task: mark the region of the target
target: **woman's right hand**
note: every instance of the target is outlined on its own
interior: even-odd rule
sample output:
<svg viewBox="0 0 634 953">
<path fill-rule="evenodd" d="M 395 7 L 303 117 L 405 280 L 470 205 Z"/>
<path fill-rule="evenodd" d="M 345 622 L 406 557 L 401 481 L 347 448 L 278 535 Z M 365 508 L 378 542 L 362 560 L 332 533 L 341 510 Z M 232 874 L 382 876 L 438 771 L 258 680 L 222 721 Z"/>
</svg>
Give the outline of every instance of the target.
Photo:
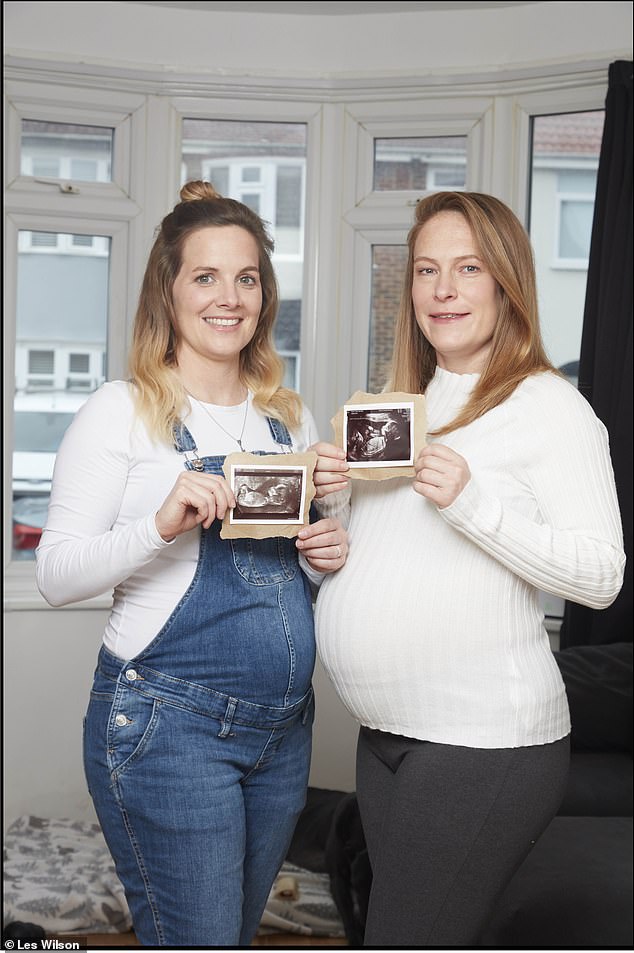
<svg viewBox="0 0 634 953">
<path fill-rule="evenodd" d="M 345 474 L 349 467 L 346 461 L 346 454 L 344 450 L 326 442 L 320 442 L 308 448 L 318 454 L 318 459 L 313 476 L 313 480 L 316 491 L 316 498 L 320 499 L 329 494 L 345 489 L 349 483 L 349 479 Z"/>
<path fill-rule="evenodd" d="M 222 477 L 211 474 L 184 470 L 178 477 L 171 491 L 156 514 L 155 519 L 157 529 L 162 538 L 167 542 L 201 524 L 206 530 L 216 518 L 222 519 L 227 511 L 236 505 L 235 497 L 227 481 Z"/>
</svg>

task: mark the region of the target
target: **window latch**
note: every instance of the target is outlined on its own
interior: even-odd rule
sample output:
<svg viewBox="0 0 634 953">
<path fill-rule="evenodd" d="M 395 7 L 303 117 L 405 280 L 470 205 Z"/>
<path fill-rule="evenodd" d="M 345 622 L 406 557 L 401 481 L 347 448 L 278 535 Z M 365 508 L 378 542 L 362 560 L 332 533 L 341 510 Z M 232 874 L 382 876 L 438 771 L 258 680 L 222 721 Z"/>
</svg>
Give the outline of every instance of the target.
<svg viewBox="0 0 634 953">
<path fill-rule="evenodd" d="M 36 178 L 33 180 L 41 184 L 57 186 L 62 193 L 76 195 L 80 194 L 80 189 L 69 182 L 64 182 L 52 179 Z"/>
</svg>

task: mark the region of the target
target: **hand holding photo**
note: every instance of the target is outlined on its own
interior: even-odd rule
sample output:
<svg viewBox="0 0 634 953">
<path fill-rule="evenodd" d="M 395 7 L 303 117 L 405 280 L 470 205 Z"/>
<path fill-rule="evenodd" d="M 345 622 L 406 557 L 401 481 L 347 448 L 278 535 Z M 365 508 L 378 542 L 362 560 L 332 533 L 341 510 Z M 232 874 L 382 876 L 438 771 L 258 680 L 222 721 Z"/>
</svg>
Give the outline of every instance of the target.
<svg viewBox="0 0 634 953">
<path fill-rule="evenodd" d="M 306 453 L 263 456 L 243 453 L 232 454 L 226 458 L 223 470 L 236 498 L 236 506 L 225 515 L 220 534 L 221 538 L 263 538 L 279 536 L 292 537 L 297 535 L 301 527 L 308 524 L 310 504 L 315 492 L 312 476 L 317 460 L 317 454 L 311 451 Z"/>
<path fill-rule="evenodd" d="M 395 393 L 374 395 L 356 391 L 332 421 L 335 432 L 335 442 L 346 451 L 346 459 L 350 467 L 349 476 L 353 479 L 388 479 L 400 476 L 414 476 L 413 464 L 415 457 L 426 441 L 426 419 L 424 397 L 418 395 Z"/>
</svg>

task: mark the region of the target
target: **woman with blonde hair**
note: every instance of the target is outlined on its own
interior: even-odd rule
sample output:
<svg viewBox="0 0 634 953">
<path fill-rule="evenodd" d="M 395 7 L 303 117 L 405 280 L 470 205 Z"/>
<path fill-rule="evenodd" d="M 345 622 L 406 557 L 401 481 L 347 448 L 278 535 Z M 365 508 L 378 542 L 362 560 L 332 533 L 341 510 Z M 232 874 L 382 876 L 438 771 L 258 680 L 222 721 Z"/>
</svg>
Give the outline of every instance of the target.
<svg viewBox="0 0 634 953">
<path fill-rule="evenodd" d="M 564 685 L 548 641 L 540 590 L 598 609 L 611 605 L 622 584 L 625 555 L 606 430 L 584 398 L 551 366 L 541 342 L 532 252 L 527 234 L 511 210 L 494 197 L 478 193 L 441 192 L 420 200 L 408 239 L 409 256 L 395 338 L 391 379 L 386 389 L 425 394 L 429 440 L 416 459 L 414 480 L 354 481 L 351 504 L 343 451 L 319 443 L 321 510 L 349 522 L 350 556 L 342 572 L 325 580 L 316 603 L 317 649 L 342 700 L 360 724 L 357 757 L 357 793 L 373 876 L 365 936 L 367 946 L 477 946 L 501 892 L 558 809 L 567 779 L 570 723 Z M 376 580 L 390 597 L 377 603 Z"/>
<path fill-rule="evenodd" d="M 47 523 L 37 554 L 37 582 L 51 605 L 64 605 L 113 590 L 113 603 L 100 650 L 84 727 L 84 764 L 90 793 L 126 895 L 138 940 L 147 946 L 237 946 L 251 943 L 304 802 L 309 770 L 313 708 L 311 681 L 315 655 L 311 587 L 345 563 L 347 538 L 337 519 L 326 518 L 300 530 L 298 541 L 285 538 L 222 540 L 219 523 L 237 501 L 221 467 L 227 454 L 237 451 L 282 454 L 307 450 L 317 438 L 313 419 L 297 395 L 281 386 L 282 366 L 271 341 L 279 297 L 271 261 L 272 243 L 259 217 L 242 203 L 219 196 L 209 183 L 190 182 L 181 191 L 181 200 L 162 222 L 149 257 L 135 321 L 130 380 L 107 382 L 80 408 L 58 452 Z"/>
</svg>

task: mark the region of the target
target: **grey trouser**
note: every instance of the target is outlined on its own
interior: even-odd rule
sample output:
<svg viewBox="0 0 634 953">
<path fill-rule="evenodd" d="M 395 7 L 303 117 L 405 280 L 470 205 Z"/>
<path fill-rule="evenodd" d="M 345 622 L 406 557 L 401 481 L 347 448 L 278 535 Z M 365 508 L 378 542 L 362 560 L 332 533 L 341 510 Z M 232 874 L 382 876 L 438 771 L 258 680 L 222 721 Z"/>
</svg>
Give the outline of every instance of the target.
<svg viewBox="0 0 634 953">
<path fill-rule="evenodd" d="M 373 875 L 365 938 L 366 947 L 474 946 L 486 925 L 504 888 L 557 811 L 564 794 L 569 762 L 569 737 L 544 745 L 499 749 L 472 748 L 425 742 L 362 727 L 357 749 L 357 794 Z"/>
</svg>

